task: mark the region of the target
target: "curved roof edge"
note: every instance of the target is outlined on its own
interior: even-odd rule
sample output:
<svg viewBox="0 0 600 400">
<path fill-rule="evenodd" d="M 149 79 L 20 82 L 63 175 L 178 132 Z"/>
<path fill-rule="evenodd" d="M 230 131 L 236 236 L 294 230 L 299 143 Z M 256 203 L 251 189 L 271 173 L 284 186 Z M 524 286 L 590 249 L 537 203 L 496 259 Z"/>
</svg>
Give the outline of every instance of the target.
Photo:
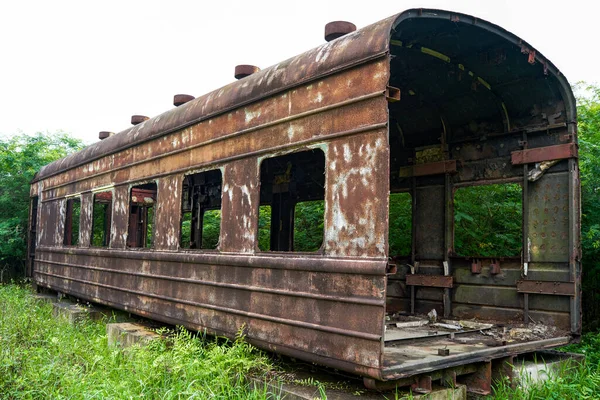
<svg viewBox="0 0 600 400">
<path fill-rule="evenodd" d="M 534 51 L 535 60 L 541 64 L 546 66 L 548 72 L 556 77 L 560 85 L 560 91 L 564 101 L 567 115 L 568 122 L 572 125 L 576 120 L 576 101 L 570 85 L 566 78 L 553 63 L 527 42 L 505 29 L 497 25 L 487 21 L 470 15 L 457 12 L 435 9 L 410 9 L 398 14 L 391 28 L 393 30 L 401 23 L 406 20 L 416 18 L 448 19 L 454 22 L 468 23 L 482 28 L 501 37 L 514 44 L 530 51 Z"/>
<path fill-rule="evenodd" d="M 389 47 L 389 34 L 392 25 L 397 16 L 395 15 L 351 33 L 270 67 L 197 98 L 181 106 L 168 111 L 101 141 L 93 144 L 78 152 L 44 166 L 34 178 L 33 182 L 41 180 L 97 159 L 194 124 L 267 97 L 361 63 L 385 55 Z"/>
<path fill-rule="evenodd" d="M 463 13 L 432 9 L 410 9 L 375 23 L 258 72 L 250 76 L 225 86 L 123 131 L 100 142 L 95 143 L 78 152 L 49 164 L 41 169 L 32 182 L 41 180 L 92 161 L 189 126 L 253 102 L 386 54 L 389 49 L 390 32 L 407 19 L 422 18 L 449 19 L 476 25 L 502 37 L 508 41 L 535 52 L 535 59 L 547 68 L 549 72 L 557 78 L 566 109 L 568 122 L 574 122 L 576 118 L 576 103 L 571 87 L 566 78 L 555 66 L 532 46 L 512 33 L 490 22 Z"/>
</svg>

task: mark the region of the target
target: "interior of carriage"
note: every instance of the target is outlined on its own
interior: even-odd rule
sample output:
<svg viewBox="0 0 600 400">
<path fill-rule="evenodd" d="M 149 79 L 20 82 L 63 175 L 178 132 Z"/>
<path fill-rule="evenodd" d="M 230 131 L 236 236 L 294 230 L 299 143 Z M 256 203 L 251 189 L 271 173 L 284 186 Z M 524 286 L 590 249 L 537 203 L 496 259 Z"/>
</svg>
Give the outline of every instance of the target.
<svg viewBox="0 0 600 400">
<path fill-rule="evenodd" d="M 553 205 L 561 210 L 567 203 L 566 188 L 560 186 L 566 177 L 569 160 L 557 160 L 545 172 L 544 192 L 527 178 L 533 165 L 511 163 L 511 153 L 526 148 L 559 144 L 568 122 L 558 80 L 525 43 L 516 44 L 477 25 L 475 21 L 462 21 L 456 18 L 407 18 L 398 23 L 391 35 L 391 75 L 389 85 L 400 89 L 402 100 L 389 103 L 390 123 L 390 176 L 389 255 L 398 268 L 396 273 L 388 277 L 384 364 L 390 374 L 417 370 L 424 365 L 445 365 L 467 354 L 492 353 L 498 349 L 523 346 L 540 341 L 551 347 L 563 343 L 571 328 L 569 296 L 530 295 L 519 292 L 517 285 L 527 274 L 528 252 L 534 251 L 525 238 L 549 235 L 565 239 L 569 221 L 561 211 L 550 220 L 551 229 L 531 213 L 543 205 L 535 203 L 562 191 Z M 536 258 L 542 262 L 529 264 L 529 274 L 543 280 L 569 281 L 568 248 L 553 247 L 555 255 Z M 561 246 L 553 241 L 547 246 Z"/>
</svg>

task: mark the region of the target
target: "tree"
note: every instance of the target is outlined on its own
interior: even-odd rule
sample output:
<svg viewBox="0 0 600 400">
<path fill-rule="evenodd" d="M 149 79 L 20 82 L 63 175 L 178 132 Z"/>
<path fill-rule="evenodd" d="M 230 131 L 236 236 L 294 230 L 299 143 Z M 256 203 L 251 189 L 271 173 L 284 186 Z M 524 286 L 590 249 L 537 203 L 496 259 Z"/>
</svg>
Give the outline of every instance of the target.
<svg viewBox="0 0 600 400">
<path fill-rule="evenodd" d="M 600 87 L 580 83 L 575 87 L 579 94 L 577 98 L 579 153 L 579 162 L 581 175 L 582 207 L 582 262 L 584 278 L 582 282 L 584 322 L 588 330 L 600 327 Z"/>
<path fill-rule="evenodd" d="M 50 134 L 38 133 L 34 135 L 19 134 L 8 138 L 0 138 L 0 271 L 13 270 L 22 275 L 26 258 L 27 228 L 28 224 L 30 183 L 36 173 L 43 166 L 68 154 L 83 148 L 82 142 L 62 132 Z"/>
</svg>

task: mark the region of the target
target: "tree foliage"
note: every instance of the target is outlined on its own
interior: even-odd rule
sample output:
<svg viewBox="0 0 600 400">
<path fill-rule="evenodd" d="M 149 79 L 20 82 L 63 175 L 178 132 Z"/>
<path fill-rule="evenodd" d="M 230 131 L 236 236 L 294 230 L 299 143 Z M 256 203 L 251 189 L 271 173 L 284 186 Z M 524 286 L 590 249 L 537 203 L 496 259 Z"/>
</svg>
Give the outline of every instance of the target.
<svg viewBox="0 0 600 400">
<path fill-rule="evenodd" d="M 455 233 L 454 238 L 454 245 L 455 253 L 460 256 L 497 257 L 520 256 L 522 247 L 522 190 L 519 184 L 494 184 L 488 185 L 467 187 L 458 189 L 455 193 L 454 200 Z"/>
<path fill-rule="evenodd" d="M 581 228 L 582 238 L 583 293 L 583 301 L 584 323 L 587 329 L 592 329 L 600 327 L 600 177 L 600 87 L 591 85 L 579 84 L 576 88 L 579 94 L 577 111 L 578 115 L 579 161 L 581 176 L 582 224 Z"/>
<path fill-rule="evenodd" d="M 27 226 L 29 210 L 30 182 L 42 166 L 82 148 L 82 142 L 64 133 L 60 132 L 52 134 L 46 134 L 38 133 L 34 135 L 19 134 L 8 138 L 0 137 L 0 270 L 6 269 L 23 268 L 26 255 Z"/>
</svg>

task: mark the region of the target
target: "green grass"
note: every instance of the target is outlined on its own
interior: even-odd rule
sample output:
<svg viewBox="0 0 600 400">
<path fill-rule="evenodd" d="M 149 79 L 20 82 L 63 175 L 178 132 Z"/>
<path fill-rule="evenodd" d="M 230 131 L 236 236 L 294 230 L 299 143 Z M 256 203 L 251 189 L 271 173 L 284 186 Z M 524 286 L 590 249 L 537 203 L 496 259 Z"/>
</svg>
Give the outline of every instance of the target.
<svg viewBox="0 0 600 400">
<path fill-rule="evenodd" d="M 562 364 L 557 371 L 548 370 L 550 379 L 540 383 L 528 382 L 527 389 L 511 388 L 508 382 L 501 382 L 495 385 L 493 398 L 500 399 L 513 399 L 517 400 L 526 399 L 548 399 L 552 400 L 565 399 L 600 399 L 600 332 L 584 334 L 581 343 L 564 347 L 560 350 L 585 354 L 587 359 L 583 362 L 572 361 Z"/>
<path fill-rule="evenodd" d="M 34 298 L 29 288 L 12 284 L 0 285 L 0 399 L 135 399 L 139 398 L 158 399 L 262 399 L 267 398 L 266 389 L 256 391 L 249 388 L 249 375 L 260 375 L 272 367 L 265 355 L 241 339 L 232 342 L 193 334 L 183 329 L 168 332 L 167 339 L 152 342 L 149 346 L 124 350 L 108 346 L 104 322 L 85 321 L 74 326 L 63 320 L 52 317 L 52 306 Z"/>
</svg>

